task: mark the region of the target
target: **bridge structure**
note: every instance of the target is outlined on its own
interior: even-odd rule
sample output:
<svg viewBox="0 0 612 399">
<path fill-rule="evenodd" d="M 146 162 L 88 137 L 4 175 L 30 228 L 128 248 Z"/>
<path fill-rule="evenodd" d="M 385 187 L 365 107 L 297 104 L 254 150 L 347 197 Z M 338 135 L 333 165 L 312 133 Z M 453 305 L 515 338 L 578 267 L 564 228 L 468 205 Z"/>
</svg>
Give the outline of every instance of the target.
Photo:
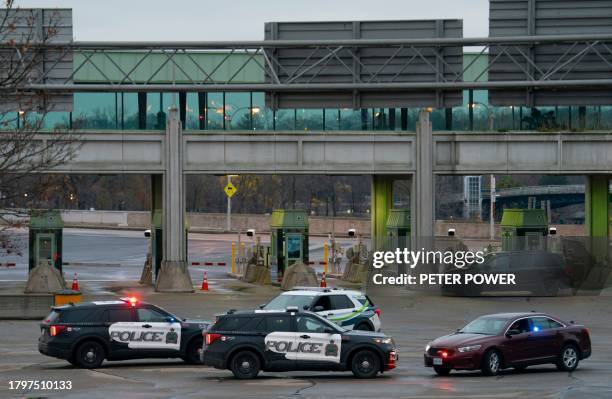
<svg viewBox="0 0 612 399">
<path fill-rule="evenodd" d="M 590 236 L 609 237 L 609 210 L 608 190 L 612 166 L 612 31 L 587 29 L 578 34 L 542 33 L 531 26 L 523 32 L 480 38 L 463 38 L 461 20 L 416 21 L 426 27 L 412 32 L 397 21 L 351 21 L 329 27 L 324 23 L 266 24 L 264 41 L 227 42 L 83 42 L 52 40 L 33 44 L 44 56 L 38 74 L 17 84 L 0 86 L 0 95 L 37 96 L 43 94 L 55 124 L 78 133 L 78 153 L 71 160 L 44 173 L 135 173 L 152 175 L 153 218 L 160 221 L 157 287 L 161 291 L 192 290 L 186 267 L 185 202 L 185 176 L 189 174 L 279 174 L 372 175 L 372 240 L 384 238 L 387 216 L 393 204 L 393 180 L 411 180 L 412 235 L 430 238 L 434 233 L 434 179 L 436 175 L 510 174 L 586 174 L 586 226 Z M 101 97 L 112 102 L 111 122 L 97 127 L 87 123 L 94 114 L 78 103 Z M 555 123 L 539 124 L 543 111 L 555 113 Z M 0 55 L 15 50 L 7 43 L 0 45 Z M 484 129 L 477 128 L 479 118 L 489 121 Z M 42 130 L 36 139 L 47 140 L 49 136 Z M 529 13 L 528 20 L 537 23 L 536 16 Z M 465 56 L 465 48 L 478 50 Z M 486 103 L 475 101 L 482 94 Z M 403 21 L 412 28 L 415 21 Z M 157 113 L 147 111 L 155 105 Z"/>
</svg>

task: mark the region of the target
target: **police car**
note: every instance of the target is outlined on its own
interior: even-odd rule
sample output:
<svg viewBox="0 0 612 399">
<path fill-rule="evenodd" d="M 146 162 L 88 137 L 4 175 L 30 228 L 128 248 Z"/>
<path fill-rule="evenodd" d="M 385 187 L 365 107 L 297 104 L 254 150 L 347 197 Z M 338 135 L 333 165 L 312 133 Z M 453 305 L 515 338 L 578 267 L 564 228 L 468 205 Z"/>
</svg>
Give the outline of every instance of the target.
<svg viewBox="0 0 612 399">
<path fill-rule="evenodd" d="M 51 312 L 41 323 L 41 333 L 38 344 L 39 352 L 45 355 L 67 360 L 73 365 L 84 368 L 98 368 L 104 360 L 120 360 L 142 358 L 181 358 L 189 363 L 200 363 L 200 354 L 203 340 L 202 331 L 210 326 L 210 322 L 181 319 L 154 305 L 142 302 L 134 297 L 119 300 L 91 302 L 54 307 Z"/>
<path fill-rule="evenodd" d="M 355 290 L 348 290 L 333 288 L 297 287 L 290 291 L 284 292 L 267 303 L 260 306 L 262 310 L 283 310 L 291 306 L 295 306 L 299 309 L 309 310 L 347 329 L 374 331 L 379 331 L 381 327 L 380 317 L 381 312 L 367 295 Z"/>
<path fill-rule="evenodd" d="M 392 338 L 378 332 L 356 331 L 347 330 L 311 312 L 299 311 L 297 307 L 291 307 L 284 311 L 261 310 L 238 312 L 231 311 L 218 317 L 217 321 L 204 333 L 205 343 L 201 361 L 206 365 L 221 369 L 230 369 L 235 377 L 241 379 L 255 378 L 260 371 L 352 371 L 357 378 L 373 378 L 379 373 L 395 368 L 398 360 L 398 351 Z"/>
</svg>

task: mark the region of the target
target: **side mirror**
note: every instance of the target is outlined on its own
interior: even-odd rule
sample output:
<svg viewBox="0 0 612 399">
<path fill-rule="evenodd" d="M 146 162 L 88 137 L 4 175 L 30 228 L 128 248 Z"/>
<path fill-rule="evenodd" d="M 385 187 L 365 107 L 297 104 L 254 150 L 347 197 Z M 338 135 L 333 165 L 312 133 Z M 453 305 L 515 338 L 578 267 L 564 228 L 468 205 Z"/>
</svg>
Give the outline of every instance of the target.
<svg viewBox="0 0 612 399">
<path fill-rule="evenodd" d="M 312 311 L 315 312 L 319 312 L 324 311 L 324 310 L 323 306 L 316 306 L 312 308 Z"/>
<path fill-rule="evenodd" d="M 149 237 L 151 237 L 151 230 L 145 230 L 144 232 L 144 236 L 148 238 Z"/>
<path fill-rule="evenodd" d="M 265 304 L 261 304 L 260 303 L 259 308 L 262 309 L 264 308 L 266 304 L 264 303 Z"/>
<path fill-rule="evenodd" d="M 303 308 L 305 310 L 307 310 L 311 307 L 308 305 L 304 305 Z"/>
<path fill-rule="evenodd" d="M 507 338 L 510 338 L 515 335 L 519 335 L 521 332 L 519 330 L 511 329 L 512 330 L 508 330 L 505 335 L 506 335 Z"/>
<path fill-rule="evenodd" d="M 325 329 L 324 327 L 324 333 L 328 334 L 332 334 L 336 333 L 336 331 L 330 327 L 326 327 Z"/>
</svg>

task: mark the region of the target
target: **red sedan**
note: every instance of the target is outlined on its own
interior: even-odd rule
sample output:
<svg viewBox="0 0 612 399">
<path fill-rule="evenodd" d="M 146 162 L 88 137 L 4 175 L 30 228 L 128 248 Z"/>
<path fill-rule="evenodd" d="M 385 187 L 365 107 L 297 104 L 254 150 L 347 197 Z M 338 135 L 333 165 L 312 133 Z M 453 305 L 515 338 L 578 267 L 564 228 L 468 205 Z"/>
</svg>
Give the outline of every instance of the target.
<svg viewBox="0 0 612 399">
<path fill-rule="evenodd" d="M 566 322 L 546 314 L 529 312 L 531 313 L 506 313 L 486 315 L 479 317 L 454 333 L 435 339 L 426 346 L 424 357 L 425 367 L 433 367 L 438 375 L 448 375 L 451 370 L 481 370 L 486 375 L 497 375 L 502 369 L 511 367 L 520 370 L 532 365 L 547 364 L 555 364 L 559 370 L 570 371 L 576 369 L 580 360 L 588 358 L 591 354 L 591 345 L 589 333 L 584 326 Z"/>
</svg>

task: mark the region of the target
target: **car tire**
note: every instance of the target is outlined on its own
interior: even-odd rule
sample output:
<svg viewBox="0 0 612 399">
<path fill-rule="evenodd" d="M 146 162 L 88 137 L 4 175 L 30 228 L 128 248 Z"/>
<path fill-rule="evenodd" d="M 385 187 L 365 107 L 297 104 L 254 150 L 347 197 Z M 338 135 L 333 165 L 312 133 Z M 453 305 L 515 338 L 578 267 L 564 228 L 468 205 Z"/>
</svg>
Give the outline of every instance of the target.
<svg viewBox="0 0 612 399">
<path fill-rule="evenodd" d="M 434 366 L 435 367 L 433 367 L 436 374 L 440 376 L 447 376 L 450 374 L 451 370 L 450 368 L 446 368 Z"/>
<path fill-rule="evenodd" d="M 490 376 L 494 376 L 500 373 L 502 364 L 502 360 L 500 352 L 494 349 L 490 349 L 492 350 L 487 351 L 483 357 L 481 366 L 481 370 L 484 375 Z"/>
<path fill-rule="evenodd" d="M 562 348 L 557 361 L 556 365 L 559 370 L 571 372 L 577 368 L 579 361 L 579 351 L 575 344 L 567 344 Z"/>
<path fill-rule="evenodd" d="M 378 373 L 381 369 L 380 360 L 377 354 L 370 350 L 362 350 L 353 355 L 351 361 L 351 370 L 355 377 L 363 379 L 370 378 L 374 378 Z"/>
<path fill-rule="evenodd" d="M 105 357 L 105 351 L 103 346 L 97 341 L 90 340 L 82 343 L 78 346 L 75 352 L 73 359 L 74 362 L 78 367 L 90 369 L 100 367 Z"/>
<path fill-rule="evenodd" d="M 203 338 L 195 338 L 190 341 L 187 347 L 185 355 L 183 359 L 186 363 L 193 364 L 201 364 L 202 362 L 200 357 L 200 353 L 203 347 Z"/>
<path fill-rule="evenodd" d="M 373 331 L 372 327 L 367 323 L 366 322 L 362 322 L 358 324 L 354 328 L 354 330 L 369 331 Z"/>
<path fill-rule="evenodd" d="M 230 363 L 230 368 L 235 377 L 239 379 L 251 379 L 255 378 L 258 374 L 260 370 L 261 365 L 258 356 L 254 353 L 250 351 L 240 351 L 233 356 Z"/>
</svg>

